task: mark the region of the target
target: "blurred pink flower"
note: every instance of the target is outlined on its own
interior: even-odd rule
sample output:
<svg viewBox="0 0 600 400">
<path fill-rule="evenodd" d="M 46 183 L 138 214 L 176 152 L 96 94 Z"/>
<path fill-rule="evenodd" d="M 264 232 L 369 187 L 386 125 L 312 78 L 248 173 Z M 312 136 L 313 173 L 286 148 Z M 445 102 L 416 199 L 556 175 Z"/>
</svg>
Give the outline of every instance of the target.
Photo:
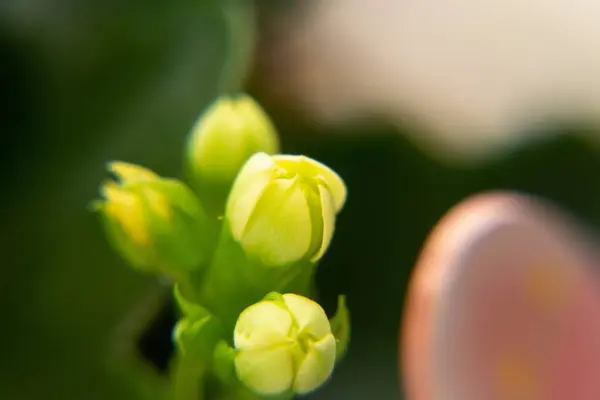
<svg viewBox="0 0 600 400">
<path fill-rule="evenodd" d="M 600 400 L 600 284 L 596 243 L 581 225 L 557 208 L 532 197 L 510 193 L 487 193 L 466 200 L 449 212 L 432 232 L 418 261 L 409 292 L 401 339 L 401 368 L 404 387 L 409 400 Z"/>
</svg>

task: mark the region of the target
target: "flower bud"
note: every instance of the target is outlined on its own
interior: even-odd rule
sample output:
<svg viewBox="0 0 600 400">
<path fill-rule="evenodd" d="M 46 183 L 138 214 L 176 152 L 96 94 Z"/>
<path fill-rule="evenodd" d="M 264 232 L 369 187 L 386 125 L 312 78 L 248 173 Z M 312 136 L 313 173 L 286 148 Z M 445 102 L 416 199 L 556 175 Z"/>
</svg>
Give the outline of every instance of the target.
<svg viewBox="0 0 600 400">
<path fill-rule="evenodd" d="M 187 166 L 191 180 L 201 195 L 208 194 L 220 196 L 220 202 L 224 203 L 228 192 L 239 171 L 248 158 L 257 152 L 276 153 L 279 148 L 279 140 L 275 129 L 269 118 L 259 105 L 250 97 L 246 95 L 240 95 L 232 98 L 226 97 L 218 99 L 199 119 L 192 131 L 187 150 Z"/>
<path fill-rule="evenodd" d="M 101 213 L 104 221 L 107 235 L 115 250 L 135 267 L 144 270 L 158 270 L 168 274 L 174 275 L 197 268 L 204 260 L 208 253 L 211 243 L 209 222 L 199 202 L 191 191 L 182 183 L 176 180 L 162 178 L 150 170 L 131 164 L 117 162 L 109 164 L 109 169 L 117 176 L 117 181 L 106 181 L 100 189 L 104 199 L 93 202 L 93 208 Z"/>
<path fill-rule="evenodd" d="M 246 254 L 256 257 L 264 264 L 274 266 L 286 265 L 302 260 L 318 261 L 327 250 L 333 234 L 336 214 L 342 209 L 346 198 L 346 188 L 344 182 L 333 170 L 318 162 L 304 156 L 277 155 L 271 156 L 264 153 L 258 153 L 251 157 L 241 170 L 233 186 L 227 203 L 226 216 L 234 239 L 239 242 Z"/>
<path fill-rule="evenodd" d="M 264 300 L 249 307 L 241 313 L 234 330 L 234 344 L 236 349 L 235 368 L 238 378 L 252 391 L 261 395 L 275 395 L 285 393 L 305 394 L 320 387 L 328 380 L 334 368 L 336 357 L 336 340 L 332 333 L 330 324 L 324 311 L 319 304 L 307 298 L 294 294 L 277 295 L 280 299 Z"/>
</svg>

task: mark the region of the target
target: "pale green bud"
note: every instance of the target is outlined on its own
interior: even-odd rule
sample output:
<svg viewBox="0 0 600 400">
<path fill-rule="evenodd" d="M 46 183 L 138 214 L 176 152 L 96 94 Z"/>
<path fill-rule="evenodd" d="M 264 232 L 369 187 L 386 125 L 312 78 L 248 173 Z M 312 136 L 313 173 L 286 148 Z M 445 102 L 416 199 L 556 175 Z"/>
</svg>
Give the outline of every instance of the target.
<svg viewBox="0 0 600 400">
<path fill-rule="evenodd" d="M 228 192 L 240 169 L 250 156 L 258 152 L 263 152 L 271 154 L 278 152 L 279 146 L 279 140 L 275 128 L 264 110 L 248 95 L 241 94 L 234 97 L 221 97 L 200 117 L 193 129 L 187 146 L 187 168 L 191 181 L 201 195 L 205 194 L 215 196 L 219 195 L 223 204 Z"/>
<path fill-rule="evenodd" d="M 304 156 L 280 155 L 271 156 L 264 153 L 258 153 L 251 157 L 241 170 L 234 184 L 227 203 L 226 215 L 233 237 L 241 246 L 248 255 L 258 258 L 265 264 L 275 266 L 285 265 L 302 260 L 318 261 L 327 250 L 333 235 L 336 215 L 343 207 L 346 197 L 346 188 L 342 179 L 332 170 L 323 164 Z"/>
<path fill-rule="evenodd" d="M 307 298 L 294 294 L 285 294 L 278 299 L 264 300 L 249 307 L 241 313 L 234 330 L 234 345 L 236 350 L 235 369 L 238 377 L 249 389 L 258 394 L 267 396 L 285 393 L 305 394 L 322 386 L 332 374 L 336 359 L 336 340 L 333 336 L 328 318 L 319 304 Z"/>
<path fill-rule="evenodd" d="M 150 170 L 131 164 L 119 162 L 109 164 L 109 170 L 117 176 L 117 181 L 106 181 L 101 188 L 103 199 L 93 203 L 93 208 L 102 215 L 109 240 L 118 253 L 135 267 L 144 270 L 160 270 L 165 273 L 174 275 L 197 268 L 207 257 L 212 240 L 208 218 L 192 191 L 181 182 L 173 179 L 162 178 Z"/>
</svg>

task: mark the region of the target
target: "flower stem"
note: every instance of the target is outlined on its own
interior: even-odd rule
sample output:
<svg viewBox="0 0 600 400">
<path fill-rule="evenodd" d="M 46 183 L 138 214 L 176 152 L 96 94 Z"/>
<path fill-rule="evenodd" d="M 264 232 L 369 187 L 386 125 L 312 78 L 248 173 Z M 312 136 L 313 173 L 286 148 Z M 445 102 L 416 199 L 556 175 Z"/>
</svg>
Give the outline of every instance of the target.
<svg viewBox="0 0 600 400">
<path fill-rule="evenodd" d="M 224 6 L 226 19 L 228 24 L 229 38 L 229 46 L 227 58 L 221 78 L 220 85 L 221 92 L 225 94 L 234 94 L 241 91 L 250 70 L 254 53 L 256 36 L 255 31 L 255 19 L 254 6 L 252 2 L 247 0 L 228 0 Z"/>
<path fill-rule="evenodd" d="M 171 376 L 172 382 L 172 387 L 171 400 L 205 400 L 204 375 L 205 371 L 203 365 L 196 359 L 192 359 L 180 355 L 176 360 Z"/>
</svg>

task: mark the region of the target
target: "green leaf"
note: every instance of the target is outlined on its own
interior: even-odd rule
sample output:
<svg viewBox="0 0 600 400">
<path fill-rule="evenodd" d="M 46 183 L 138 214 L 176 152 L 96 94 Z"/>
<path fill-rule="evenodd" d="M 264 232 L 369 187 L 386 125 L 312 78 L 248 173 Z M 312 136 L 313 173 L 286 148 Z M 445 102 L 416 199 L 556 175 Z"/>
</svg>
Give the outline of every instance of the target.
<svg viewBox="0 0 600 400">
<path fill-rule="evenodd" d="M 175 284 L 173 288 L 173 294 L 179 309 L 185 318 L 201 319 L 205 317 L 210 315 L 209 311 L 199 304 L 192 301 L 187 298 L 182 292 L 180 284 Z"/>
<path fill-rule="evenodd" d="M 284 304 L 284 299 L 282 295 L 280 293 L 276 292 L 269 292 L 264 298 L 265 301 L 271 301 L 278 302 Z"/>
<path fill-rule="evenodd" d="M 199 360 L 203 360 L 205 364 L 210 363 L 215 346 L 222 337 L 222 331 L 220 321 L 211 315 L 206 315 L 196 319 L 192 316 L 181 319 L 176 325 L 173 332 L 173 338 L 178 351 L 184 358 L 195 358 Z"/>
<path fill-rule="evenodd" d="M 235 349 L 230 346 L 225 340 L 221 340 L 217 344 L 214 350 L 213 357 L 213 370 L 217 378 L 226 386 L 238 385 L 239 383 L 235 370 L 234 362 L 236 353 Z"/>
<path fill-rule="evenodd" d="M 350 318 L 350 314 L 346 304 L 346 298 L 343 294 L 338 297 L 338 307 L 335 315 L 330 321 L 332 332 L 336 340 L 337 347 L 336 345 L 337 361 L 341 360 L 345 354 L 350 340 L 351 333 Z"/>
</svg>

